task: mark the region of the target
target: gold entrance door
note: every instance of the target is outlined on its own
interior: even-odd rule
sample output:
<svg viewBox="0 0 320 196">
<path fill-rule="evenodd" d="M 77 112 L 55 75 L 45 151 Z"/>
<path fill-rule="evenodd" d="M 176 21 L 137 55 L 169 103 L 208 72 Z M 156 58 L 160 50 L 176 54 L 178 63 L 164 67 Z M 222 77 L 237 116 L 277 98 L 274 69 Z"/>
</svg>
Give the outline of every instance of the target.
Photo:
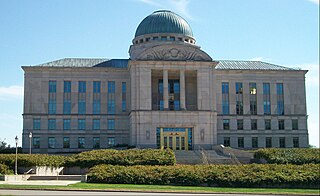
<svg viewBox="0 0 320 196">
<path fill-rule="evenodd" d="M 188 129 L 186 128 L 187 129 L 183 132 L 179 132 L 175 131 L 171 132 L 163 131 L 163 128 L 160 128 L 160 145 L 161 149 L 164 149 L 169 148 L 173 150 L 188 150 Z"/>
</svg>

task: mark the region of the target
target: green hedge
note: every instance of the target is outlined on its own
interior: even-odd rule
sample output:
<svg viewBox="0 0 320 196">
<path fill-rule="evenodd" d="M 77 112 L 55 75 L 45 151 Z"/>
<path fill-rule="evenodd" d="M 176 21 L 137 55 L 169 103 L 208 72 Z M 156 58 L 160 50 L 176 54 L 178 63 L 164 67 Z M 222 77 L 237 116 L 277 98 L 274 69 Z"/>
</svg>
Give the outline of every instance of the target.
<svg viewBox="0 0 320 196">
<path fill-rule="evenodd" d="M 320 178 L 319 172 L 320 164 L 292 165 L 264 164 L 249 164 L 247 165 L 187 165 L 165 166 L 124 166 L 98 165 L 90 169 L 88 176 L 88 182 L 95 183 L 135 184 L 184 185 L 190 185 L 234 187 L 282 187 L 319 188 Z"/>
<path fill-rule="evenodd" d="M 130 150 L 96 150 L 84 152 L 72 156 L 66 161 L 66 166 L 79 166 L 83 168 L 89 168 L 100 164 L 123 165 L 175 165 L 175 156 L 173 150 L 166 150 L 144 149 L 141 150 L 133 149 Z"/>
<path fill-rule="evenodd" d="M 259 159 L 263 158 L 269 163 L 288 164 L 286 163 L 293 164 L 305 164 L 310 163 L 319 164 L 320 162 L 320 149 L 279 149 L 271 148 L 269 149 L 261 149 L 256 151 L 254 155 L 254 157 Z"/>
<path fill-rule="evenodd" d="M 84 152 L 77 154 L 69 156 L 50 155 L 44 154 L 18 154 L 18 166 L 22 167 L 43 166 L 51 166 L 55 167 L 64 166 L 79 166 L 83 168 L 89 168 L 99 164 L 126 165 L 175 165 L 175 158 L 174 154 L 172 150 L 164 150 L 144 149 L 142 150 L 96 150 Z M 4 164 L 10 167 L 10 168 L 14 168 L 15 160 L 15 154 L 0 154 L 0 164 Z"/>
<path fill-rule="evenodd" d="M 65 163 L 65 159 L 68 157 L 53 155 L 55 156 L 50 156 L 46 154 L 31 154 L 33 155 L 25 154 L 18 154 L 18 166 L 23 167 L 42 166 L 51 166 L 56 167 L 63 166 Z M 0 154 L 0 164 L 4 164 L 10 167 L 10 168 L 14 168 L 15 162 L 15 154 Z"/>
<path fill-rule="evenodd" d="M 10 169 L 7 165 L 1 164 L 0 165 L 0 175 L 13 174 L 13 170 Z"/>
</svg>

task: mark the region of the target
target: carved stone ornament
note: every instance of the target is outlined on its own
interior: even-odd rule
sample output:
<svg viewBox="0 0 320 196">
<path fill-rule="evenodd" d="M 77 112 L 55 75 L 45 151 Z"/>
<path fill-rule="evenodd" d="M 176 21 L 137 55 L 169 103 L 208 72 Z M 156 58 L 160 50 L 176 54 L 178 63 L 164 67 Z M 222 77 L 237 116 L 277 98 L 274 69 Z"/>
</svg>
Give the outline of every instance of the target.
<svg viewBox="0 0 320 196">
<path fill-rule="evenodd" d="M 160 45 L 162 46 L 157 46 L 147 49 L 144 51 L 139 55 L 138 56 L 136 60 L 158 60 L 183 61 L 187 60 L 196 61 L 212 61 L 212 58 L 207 54 L 203 51 L 198 48 L 189 46 L 169 45 L 163 46 L 165 45 Z"/>
</svg>

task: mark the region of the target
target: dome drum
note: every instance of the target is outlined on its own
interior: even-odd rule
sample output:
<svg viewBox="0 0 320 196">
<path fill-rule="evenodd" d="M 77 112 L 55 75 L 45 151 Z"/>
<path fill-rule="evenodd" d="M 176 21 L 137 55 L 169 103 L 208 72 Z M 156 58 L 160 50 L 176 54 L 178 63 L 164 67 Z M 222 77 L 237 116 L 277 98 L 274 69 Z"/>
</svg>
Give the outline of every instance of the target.
<svg viewBox="0 0 320 196">
<path fill-rule="evenodd" d="M 184 43 L 195 44 L 196 42 L 196 41 L 193 37 L 184 35 L 183 34 L 167 33 L 156 33 L 152 34 L 148 34 L 139 36 L 134 38 L 132 42 L 135 46 L 135 44 L 140 44 L 154 42 L 177 42 Z"/>
</svg>

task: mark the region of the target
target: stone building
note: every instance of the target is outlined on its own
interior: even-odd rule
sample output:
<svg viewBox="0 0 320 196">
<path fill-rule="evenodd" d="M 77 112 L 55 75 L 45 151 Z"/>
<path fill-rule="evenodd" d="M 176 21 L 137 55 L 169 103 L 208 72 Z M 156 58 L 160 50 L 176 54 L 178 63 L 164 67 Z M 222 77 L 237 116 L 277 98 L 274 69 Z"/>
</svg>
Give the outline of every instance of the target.
<svg viewBox="0 0 320 196">
<path fill-rule="evenodd" d="M 173 12 L 162 10 L 153 13 L 142 20 L 137 29 L 129 51 L 130 59 L 97 59 L 67 58 L 33 66 L 22 66 L 25 73 L 23 125 L 23 150 L 28 151 L 31 140 L 32 153 L 74 152 L 125 145 L 130 145 L 142 148 L 171 148 L 177 150 L 196 150 L 200 147 L 208 149 L 220 144 L 242 149 L 269 147 L 308 147 L 308 139 L 305 82 L 306 70 L 299 70 L 258 61 L 242 61 L 214 60 L 196 44 L 196 40 L 188 23 L 181 17 Z M 30 141 L 29 132 L 33 133 Z"/>
</svg>

